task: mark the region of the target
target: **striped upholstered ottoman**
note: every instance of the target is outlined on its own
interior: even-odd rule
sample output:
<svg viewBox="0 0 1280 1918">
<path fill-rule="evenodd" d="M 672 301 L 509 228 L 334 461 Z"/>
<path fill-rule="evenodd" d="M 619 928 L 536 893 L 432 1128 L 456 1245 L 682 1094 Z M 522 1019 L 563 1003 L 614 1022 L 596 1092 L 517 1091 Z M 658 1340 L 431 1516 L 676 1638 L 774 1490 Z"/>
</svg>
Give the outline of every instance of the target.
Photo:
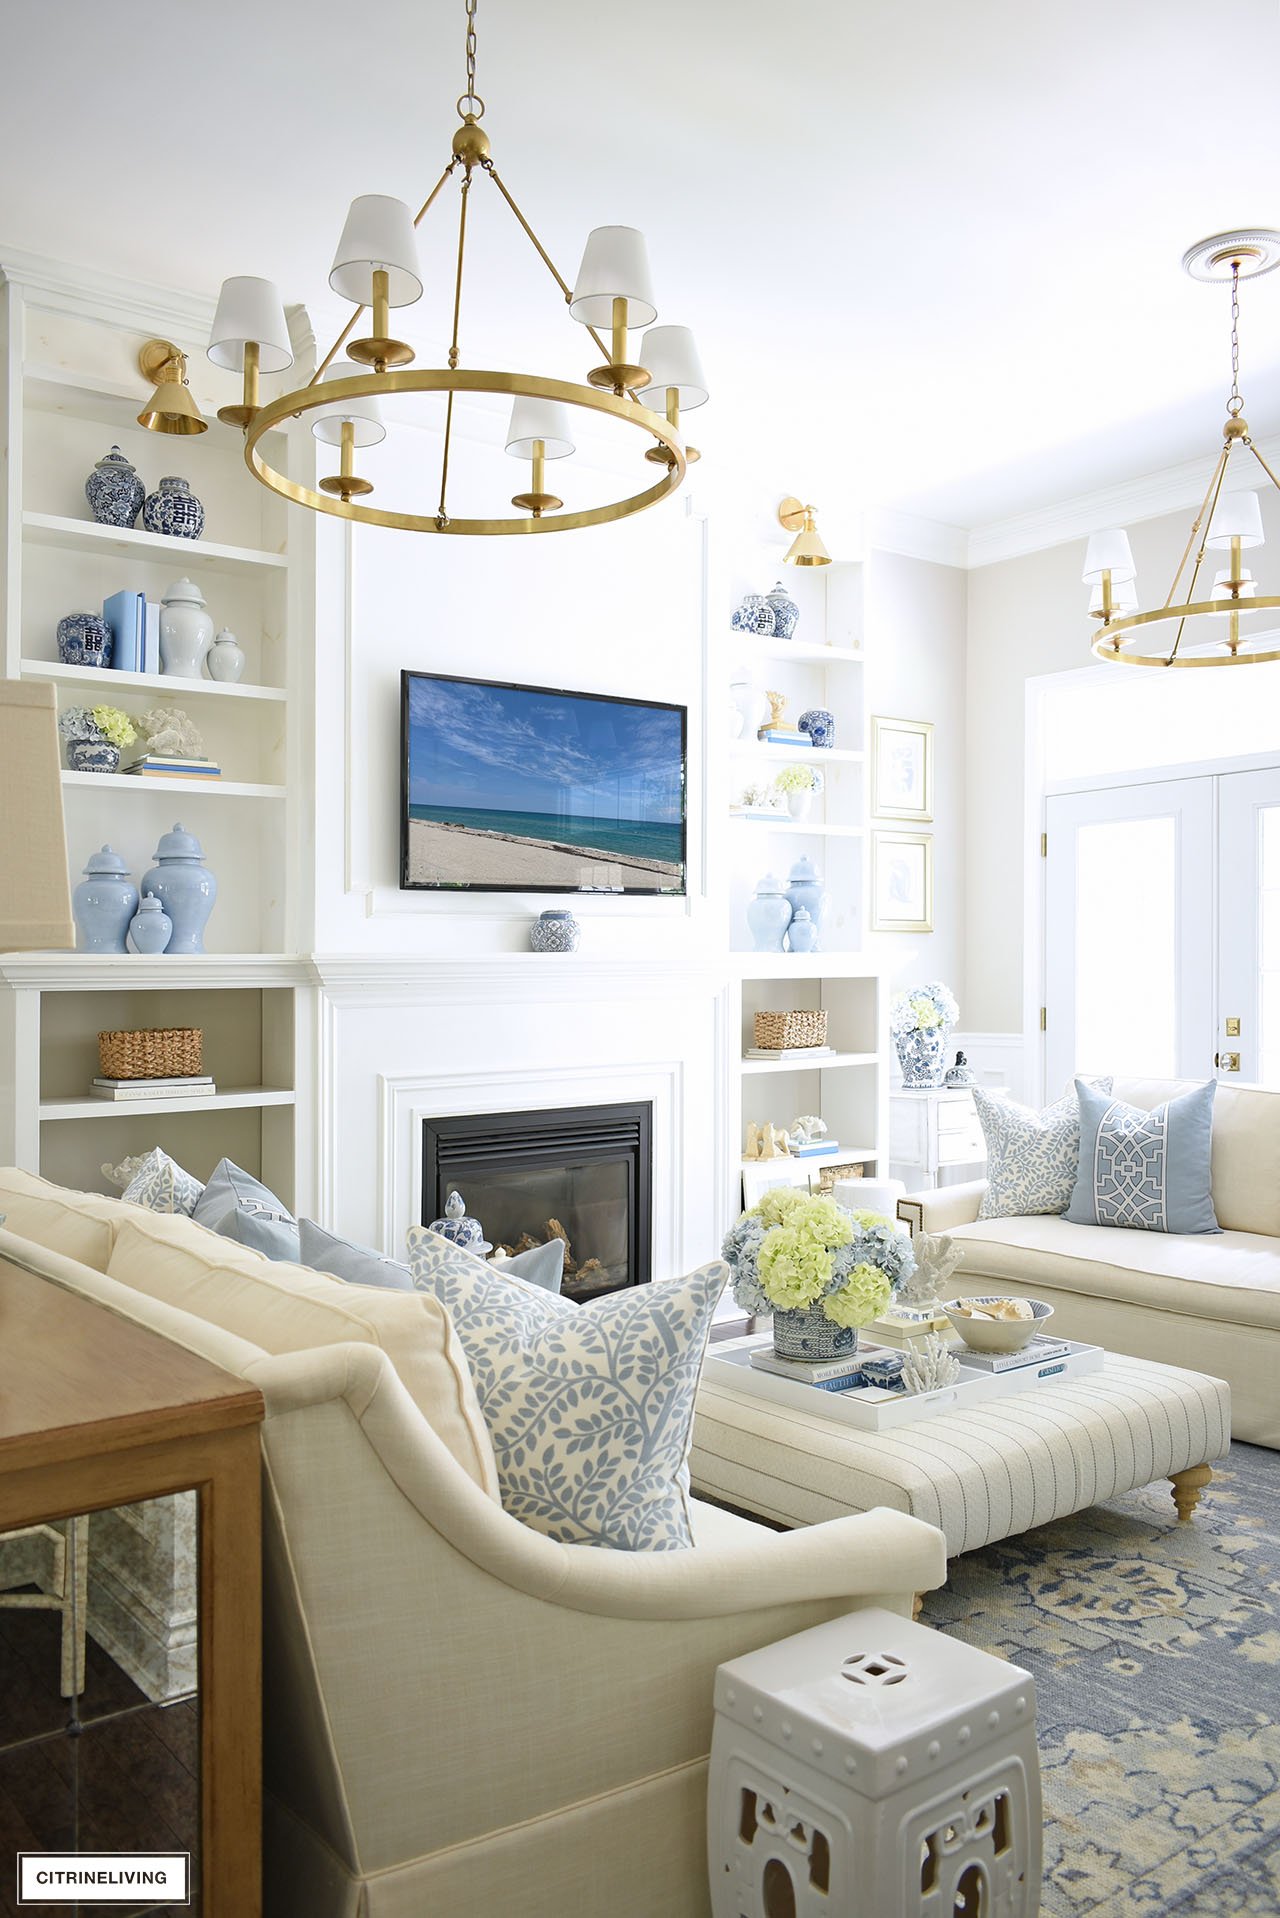
<svg viewBox="0 0 1280 1918">
<path fill-rule="evenodd" d="M 1230 1449 L 1230 1394 L 1225 1382 L 1190 1371 L 1108 1353 L 1103 1370 L 1077 1379 L 1052 1381 L 1018 1393 L 879 1433 L 861 1430 L 815 1412 L 796 1410 L 704 1379 L 699 1389 L 690 1464 L 694 1491 L 792 1528 L 885 1505 L 939 1526 L 952 1556 L 1046 1523 L 1130 1490 L 1168 1477 L 1180 1519 L 1189 1519 L 1214 1462 Z"/>
</svg>

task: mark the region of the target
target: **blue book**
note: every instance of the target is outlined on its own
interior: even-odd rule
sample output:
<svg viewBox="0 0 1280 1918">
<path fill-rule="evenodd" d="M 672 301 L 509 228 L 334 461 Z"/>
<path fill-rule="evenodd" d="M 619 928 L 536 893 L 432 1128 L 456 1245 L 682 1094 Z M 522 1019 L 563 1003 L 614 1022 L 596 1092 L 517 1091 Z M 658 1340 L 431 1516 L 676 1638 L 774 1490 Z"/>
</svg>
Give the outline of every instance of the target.
<svg viewBox="0 0 1280 1918">
<path fill-rule="evenodd" d="M 145 596 L 135 591 L 119 591 L 103 601 L 103 616 L 111 631 L 113 639 L 111 668 L 118 671 L 139 672 L 143 670 L 142 657 L 145 628 Z"/>
<path fill-rule="evenodd" d="M 161 665 L 159 646 L 159 624 L 160 606 L 158 602 L 144 601 L 145 625 L 143 647 L 142 671 L 149 674 L 159 674 Z"/>
</svg>

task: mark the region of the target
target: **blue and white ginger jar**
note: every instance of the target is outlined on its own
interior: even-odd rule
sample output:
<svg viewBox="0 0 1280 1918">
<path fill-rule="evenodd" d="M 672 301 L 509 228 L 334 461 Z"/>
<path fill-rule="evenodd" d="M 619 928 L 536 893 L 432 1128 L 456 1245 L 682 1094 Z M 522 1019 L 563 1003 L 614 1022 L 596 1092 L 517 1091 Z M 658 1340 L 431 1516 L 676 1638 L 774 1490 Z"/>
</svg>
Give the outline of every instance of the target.
<svg viewBox="0 0 1280 1918">
<path fill-rule="evenodd" d="M 102 668 L 109 667 L 114 638 L 105 619 L 92 612 L 71 613 L 59 620 L 56 631 L 59 660 L 66 665 Z"/>
<path fill-rule="evenodd" d="M 429 1229 L 441 1235 L 451 1243 L 481 1256 L 492 1250 L 492 1246 L 485 1238 L 483 1228 L 478 1220 L 466 1214 L 463 1196 L 456 1188 L 446 1200 L 444 1217 L 430 1222 Z"/>
<path fill-rule="evenodd" d="M 179 476 L 166 476 L 160 480 L 158 489 L 146 498 L 142 511 L 144 528 L 154 533 L 195 540 L 200 538 L 204 528 L 205 510 L 201 502 L 191 491 L 188 480 Z"/>
<path fill-rule="evenodd" d="M 765 597 L 759 594 L 747 594 L 731 617 L 731 629 L 759 637 L 773 636 L 775 629 L 775 617 L 773 609 L 768 603 Z"/>
<path fill-rule="evenodd" d="M 109 453 L 99 460 L 85 482 L 85 495 L 96 521 L 101 524 L 127 528 L 133 527 L 143 504 L 145 488 L 134 467 L 118 446 L 113 445 Z"/>
<path fill-rule="evenodd" d="M 788 640 L 795 631 L 800 615 L 800 606 L 787 592 L 780 580 L 765 598 L 765 603 L 772 611 L 774 620 L 773 635 L 782 640 Z"/>
<path fill-rule="evenodd" d="M 99 852 L 91 855 L 84 869 L 84 876 L 72 894 L 72 907 L 79 934 L 79 950 L 122 954 L 126 949 L 126 934 L 138 906 L 138 891 L 130 879 L 125 860 L 107 844 Z"/>
<path fill-rule="evenodd" d="M 802 1361 L 818 1361 L 849 1356 L 858 1348 L 858 1329 L 837 1324 L 828 1318 L 819 1302 L 808 1307 L 796 1309 L 775 1309 L 772 1318 L 773 1347 L 777 1356 Z"/>
<path fill-rule="evenodd" d="M 165 951 L 172 953 L 204 953 L 203 934 L 217 896 L 217 879 L 203 864 L 203 853 L 199 841 L 178 823 L 160 838 L 155 855 L 157 863 L 143 876 L 142 891 L 157 898 L 172 922 L 172 933 Z"/>
<path fill-rule="evenodd" d="M 572 913 L 563 909 L 549 909 L 543 911 L 530 927 L 530 946 L 533 951 L 541 953 L 567 953 L 577 951 L 582 929 Z"/>
<path fill-rule="evenodd" d="M 808 709 L 800 715 L 797 724 L 800 730 L 807 733 L 814 747 L 833 748 L 835 738 L 835 722 L 832 713 L 825 709 Z"/>
<path fill-rule="evenodd" d="M 950 1027 L 942 1025 L 932 1029 L 917 1029 L 893 1035 L 903 1077 L 903 1087 L 915 1089 L 935 1088 L 944 1084 L 944 1059 Z"/>
</svg>

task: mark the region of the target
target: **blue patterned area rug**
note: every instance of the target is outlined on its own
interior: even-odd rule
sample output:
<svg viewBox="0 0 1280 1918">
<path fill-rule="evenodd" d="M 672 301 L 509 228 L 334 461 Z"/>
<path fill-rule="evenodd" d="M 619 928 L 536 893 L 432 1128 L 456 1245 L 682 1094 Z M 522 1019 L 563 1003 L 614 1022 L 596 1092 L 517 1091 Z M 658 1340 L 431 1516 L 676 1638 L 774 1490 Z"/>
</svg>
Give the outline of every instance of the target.
<svg viewBox="0 0 1280 1918">
<path fill-rule="evenodd" d="M 1280 1453 L 1237 1444 L 1187 1524 L 1178 1524 L 1166 1481 L 951 1562 L 948 1587 L 927 1597 L 922 1621 L 1029 1669 L 1035 1678 L 1045 1812 L 1044 1918 L 1275 1918 L 1280 1911 Z"/>
</svg>

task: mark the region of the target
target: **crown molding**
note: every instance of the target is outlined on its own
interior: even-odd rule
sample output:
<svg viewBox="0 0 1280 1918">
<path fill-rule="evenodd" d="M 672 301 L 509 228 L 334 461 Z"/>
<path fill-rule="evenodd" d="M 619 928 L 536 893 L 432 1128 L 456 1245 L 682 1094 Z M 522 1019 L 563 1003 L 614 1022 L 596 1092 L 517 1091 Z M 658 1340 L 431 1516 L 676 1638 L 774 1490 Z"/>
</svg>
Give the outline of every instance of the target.
<svg viewBox="0 0 1280 1918">
<path fill-rule="evenodd" d="M 965 529 L 924 517 L 885 509 L 873 509 L 863 515 L 862 548 L 959 568 L 969 566 L 970 535 Z"/>
<path fill-rule="evenodd" d="M 1201 503 L 1213 464 L 1212 458 L 1203 457 L 1065 499 L 1048 506 L 970 530 L 967 542 L 966 566 L 976 568 L 1031 554 L 1068 541 L 1085 538 L 1101 528 L 1127 525 L 1196 507 Z M 1227 492 L 1255 489 L 1262 475 L 1257 463 L 1233 459 L 1228 469 Z M 1280 459 L 1280 436 L 1258 440 L 1259 451 L 1273 468 Z"/>
<path fill-rule="evenodd" d="M 71 265 L 0 243 L 0 282 L 18 286 L 30 301 L 100 322 L 154 333 L 159 328 L 177 333 L 180 338 L 206 338 L 215 313 L 216 297 L 131 280 L 96 269 Z"/>
</svg>

